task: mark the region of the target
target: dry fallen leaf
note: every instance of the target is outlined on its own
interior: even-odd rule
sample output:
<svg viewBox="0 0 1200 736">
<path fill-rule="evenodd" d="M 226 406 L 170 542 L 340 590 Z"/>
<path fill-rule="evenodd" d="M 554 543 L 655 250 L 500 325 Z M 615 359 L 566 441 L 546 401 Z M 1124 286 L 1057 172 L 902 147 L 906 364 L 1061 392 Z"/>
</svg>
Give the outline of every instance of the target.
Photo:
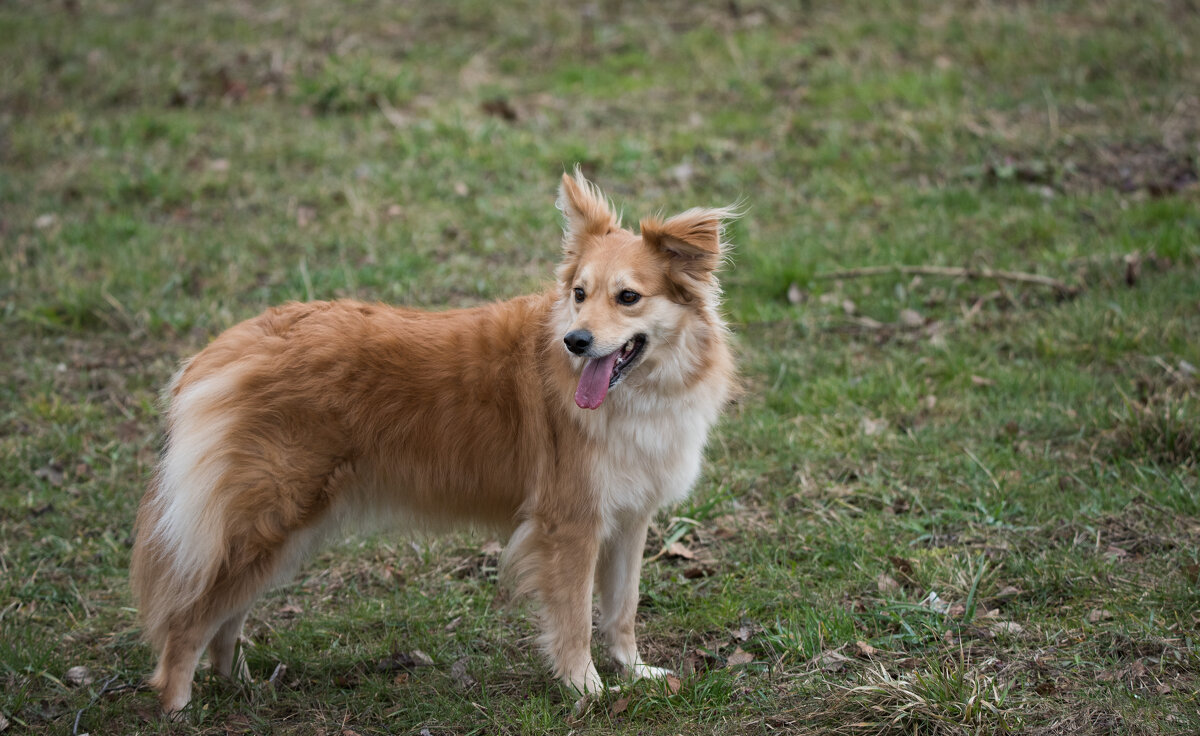
<svg viewBox="0 0 1200 736">
<path fill-rule="evenodd" d="M 38 478 L 46 481 L 51 485 L 57 487 L 62 486 L 64 479 L 64 475 L 62 467 L 54 462 L 52 462 L 34 471 L 34 476 Z"/>
<path fill-rule="evenodd" d="M 664 679 L 664 683 L 668 693 L 672 695 L 677 694 L 681 687 L 681 680 L 676 676 L 672 674 L 668 674 Z"/>
<path fill-rule="evenodd" d="M 1200 564 L 1190 564 L 1184 567 L 1184 571 L 1188 580 L 1194 583 L 1200 583 Z"/>
<path fill-rule="evenodd" d="M 888 421 L 885 419 L 876 419 L 864 417 L 861 422 L 862 430 L 866 436 L 874 436 L 880 434 L 888 428 Z"/>
<path fill-rule="evenodd" d="M 629 697 L 623 696 L 613 702 L 609 709 L 609 715 L 614 716 L 618 715 L 626 710 L 629 704 Z"/>
<path fill-rule="evenodd" d="M 570 713 L 566 720 L 567 725 L 574 729 L 584 724 L 584 717 L 590 709 L 596 698 L 592 695 L 585 693 L 578 698 L 574 703 Z"/>
<path fill-rule="evenodd" d="M 855 642 L 855 651 L 859 656 L 868 658 L 874 655 L 877 650 L 871 645 L 861 640 Z"/>
<path fill-rule="evenodd" d="M 490 540 L 482 546 L 480 552 L 485 555 L 490 556 L 499 556 L 503 550 L 503 546 L 498 542 L 494 540 Z"/>
<path fill-rule="evenodd" d="M 729 539 L 737 536 L 738 533 L 728 527 L 718 525 L 710 531 L 711 538 L 715 540 L 720 540 Z"/>
<path fill-rule="evenodd" d="M 419 667 L 433 666 L 434 662 L 429 656 L 420 650 L 414 650 L 410 652 L 395 651 L 390 655 L 379 660 L 376 664 L 376 671 L 383 672 L 391 672 L 409 670 Z"/>
<path fill-rule="evenodd" d="M 901 592 L 902 588 L 900 583 L 886 573 L 880 573 L 876 581 L 877 587 L 880 593 L 886 596 L 894 596 Z"/>
<path fill-rule="evenodd" d="M 467 668 L 468 661 L 468 657 L 462 657 L 451 665 L 449 673 L 451 679 L 459 690 L 469 690 L 475 688 L 478 682 L 469 672 Z"/>
<path fill-rule="evenodd" d="M 682 669 L 683 675 L 689 675 L 699 672 L 704 672 L 714 668 L 719 659 L 709 651 L 702 649 L 695 649 L 685 658 Z"/>
<path fill-rule="evenodd" d="M 911 309 L 902 309 L 899 314 L 899 321 L 901 325 L 907 328 L 917 328 L 925 325 L 925 319 L 918 311 Z"/>
<path fill-rule="evenodd" d="M 1112 618 L 1112 613 L 1103 609 L 1094 609 L 1087 615 L 1087 621 L 1090 623 L 1095 623 Z"/>
<path fill-rule="evenodd" d="M 413 661 L 416 666 L 433 666 L 434 662 L 430 656 L 418 649 L 414 649 L 410 655 Z"/>
<path fill-rule="evenodd" d="M 508 99 L 504 97 L 495 97 L 482 102 L 480 106 L 481 110 L 486 114 L 503 119 L 508 122 L 513 122 L 517 120 L 519 116 L 517 111 L 512 105 Z"/>
<path fill-rule="evenodd" d="M 1000 621 L 992 624 L 989 629 L 993 635 L 1006 634 L 1021 634 L 1025 629 L 1018 623 L 1006 621 Z"/>
<path fill-rule="evenodd" d="M 94 679 L 88 667 L 82 666 L 73 666 L 66 671 L 63 676 L 63 682 L 71 686 L 84 686 L 93 683 Z"/>
<path fill-rule="evenodd" d="M 317 215 L 315 208 L 306 206 L 298 206 L 296 212 L 296 221 L 298 226 L 302 228 L 306 228 L 315 221 Z"/>
<path fill-rule="evenodd" d="M 733 653 L 727 658 L 726 663 L 728 667 L 736 667 L 752 663 L 755 657 L 738 646 Z"/>
<path fill-rule="evenodd" d="M 821 669 L 830 672 L 837 672 L 842 670 L 849 658 L 837 650 L 830 650 L 821 654 L 818 658 L 818 663 Z"/>
<path fill-rule="evenodd" d="M 995 385 L 995 381 L 988 378 L 973 374 L 970 378 L 973 385 L 982 387 Z"/>
<path fill-rule="evenodd" d="M 912 562 L 902 557 L 892 555 L 887 558 L 893 566 L 896 572 L 902 577 L 911 580 L 914 573 L 914 567 Z"/>
<path fill-rule="evenodd" d="M 696 555 L 686 546 L 680 542 L 677 541 L 668 546 L 667 552 L 668 556 L 681 558 L 689 560 L 695 559 Z"/>
</svg>

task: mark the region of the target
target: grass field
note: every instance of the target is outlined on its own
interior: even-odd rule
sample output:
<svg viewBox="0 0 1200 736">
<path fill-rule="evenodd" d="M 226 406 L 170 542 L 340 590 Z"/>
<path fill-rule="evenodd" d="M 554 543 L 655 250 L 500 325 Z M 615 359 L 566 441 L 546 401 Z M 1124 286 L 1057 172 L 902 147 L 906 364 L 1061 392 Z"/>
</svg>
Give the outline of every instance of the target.
<svg viewBox="0 0 1200 736">
<path fill-rule="evenodd" d="M 9 0 L 0 11 L 0 733 L 423 733 L 1179 734 L 1200 732 L 1200 10 L 1195 0 L 1018 2 L 693 2 L 497 3 Z M 246 653 L 255 682 L 236 685 L 199 677 L 195 705 L 180 724 L 158 721 L 152 694 L 139 687 L 153 660 L 139 636 L 126 580 L 134 510 L 161 440 L 156 394 L 178 362 L 230 325 L 284 299 L 351 297 L 436 308 L 471 305 L 536 289 L 551 279 L 561 236 L 553 199 L 559 175 L 578 162 L 635 222 L 642 213 L 742 202 L 747 214 L 729 229 L 736 248 L 723 280 L 747 392 L 718 428 L 692 502 L 661 516 L 648 543 L 639 626 L 647 660 L 679 671 L 678 683 L 632 685 L 576 715 L 534 651 L 530 619 L 495 586 L 496 539 L 364 536 L 331 548 L 251 613 Z M 990 269 L 1051 280 L 979 277 Z"/>
</svg>

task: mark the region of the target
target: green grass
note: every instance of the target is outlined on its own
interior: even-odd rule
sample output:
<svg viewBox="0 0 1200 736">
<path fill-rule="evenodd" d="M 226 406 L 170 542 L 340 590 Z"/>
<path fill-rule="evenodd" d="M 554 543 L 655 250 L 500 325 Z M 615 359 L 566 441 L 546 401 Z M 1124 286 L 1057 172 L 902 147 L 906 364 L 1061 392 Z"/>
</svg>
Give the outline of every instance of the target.
<svg viewBox="0 0 1200 736">
<path fill-rule="evenodd" d="M 2 3 L 0 17 L 0 731 L 23 733 L 864 733 L 1192 733 L 1200 728 L 1200 329 L 1200 15 L 1189 1 L 621 4 L 304 2 Z M 716 431 L 694 500 L 658 520 L 646 554 L 682 540 L 699 559 L 655 558 L 644 569 L 640 635 L 648 660 L 681 672 L 680 688 L 634 684 L 576 714 L 533 650 L 530 619 L 498 592 L 486 538 L 409 539 L 386 533 L 337 544 L 253 610 L 247 629 L 251 684 L 198 680 L 196 705 L 181 724 L 158 721 L 152 694 L 137 688 L 154 663 L 138 634 L 126 580 L 133 512 L 160 443 L 156 395 L 176 364 L 226 327 L 284 299 L 351 297 L 438 308 L 473 305 L 539 288 L 554 272 L 560 234 L 553 198 L 559 175 L 579 162 L 630 219 L 700 205 L 745 204 L 724 286 L 747 392 Z M 1020 283 L 931 276 L 827 277 L 836 270 L 893 264 L 985 268 L 1049 275 L 1079 289 L 1072 298 Z M 70 684 L 68 667 L 89 667 L 92 683 Z M 400 667 L 418 649 L 434 665 Z"/>
</svg>

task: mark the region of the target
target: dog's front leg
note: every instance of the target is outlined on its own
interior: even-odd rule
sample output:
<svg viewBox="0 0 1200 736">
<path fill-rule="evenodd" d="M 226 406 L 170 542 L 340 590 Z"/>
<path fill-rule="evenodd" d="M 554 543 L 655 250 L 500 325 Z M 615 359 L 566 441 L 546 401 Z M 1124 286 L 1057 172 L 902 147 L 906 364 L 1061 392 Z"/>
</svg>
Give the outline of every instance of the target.
<svg viewBox="0 0 1200 736">
<path fill-rule="evenodd" d="M 604 543 L 601 550 L 597 575 L 600 589 L 600 632 L 609 645 L 612 656 L 632 679 L 659 678 L 669 674 L 668 670 L 646 665 L 638 653 L 635 635 L 635 622 L 639 591 L 640 570 L 650 516 L 632 515 L 619 521 L 618 527 Z"/>
<path fill-rule="evenodd" d="M 539 548 L 538 592 L 541 605 L 542 643 L 552 662 L 554 673 L 563 683 L 582 693 L 601 692 L 603 684 L 591 657 L 592 597 L 598 551 L 597 524 L 576 521 L 561 523 L 542 521 Z"/>
</svg>

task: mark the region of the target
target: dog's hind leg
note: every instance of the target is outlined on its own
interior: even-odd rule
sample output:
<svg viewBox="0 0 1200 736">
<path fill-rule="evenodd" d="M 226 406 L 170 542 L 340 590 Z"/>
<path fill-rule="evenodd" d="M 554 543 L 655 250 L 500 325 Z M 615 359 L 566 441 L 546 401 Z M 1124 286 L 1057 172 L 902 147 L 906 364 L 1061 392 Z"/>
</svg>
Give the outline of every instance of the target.
<svg viewBox="0 0 1200 736">
<path fill-rule="evenodd" d="M 278 561 L 277 553 L 260 549 L 232 551 L 215 577 L 193 601 L 176 609 L 167 619 L 166 634 L 157 669 L 151 681 L 152 686 L 157 690 L 163 711 L 171 716 L 181 710 L 190 700 L 193 676 L 202 653 L 207 645 L 214 672 L 227 676 L 245 676 L 245 666 L 237 651 L 236 644 L 246 616 L 252 604 L 271 583 Z"/>
<path fill-rule="evenodd" d="M 646 665 L 638 653 L 635 634 L 636 611 L 639 594 L 640 570 L 649 521 L 649 516 L 629 515 L 620 520 L 617 528 L 601 547 L 597 573 L 600 595 L 600 617 L 599 632 L 608 644 L 612 656 L 631 679 L 658 678 L 669 674 L 668 670 Z"/>
<path fill-rule="evenodd" d="M 205 644 L 216 630 L 217 624 L 207 621 L 200 621 L 186 614 L 174 618 L 168 625 L 167 637 L 155 672 L 149 683 L 159 692 L 159 699 L 163 712 L 170 717 L 177 714 L 190 702 L 193 676 Z"/>
<path fill-rule="evenodd" d="M 249 610 L 248 606 L 227 617 L 212 637 L 208 645 L 209 660 L 212 670 L 219 675 L 244 682 L 250 679 L 244 656 L 238 649 L 237 645 Z"/>
</svg>

